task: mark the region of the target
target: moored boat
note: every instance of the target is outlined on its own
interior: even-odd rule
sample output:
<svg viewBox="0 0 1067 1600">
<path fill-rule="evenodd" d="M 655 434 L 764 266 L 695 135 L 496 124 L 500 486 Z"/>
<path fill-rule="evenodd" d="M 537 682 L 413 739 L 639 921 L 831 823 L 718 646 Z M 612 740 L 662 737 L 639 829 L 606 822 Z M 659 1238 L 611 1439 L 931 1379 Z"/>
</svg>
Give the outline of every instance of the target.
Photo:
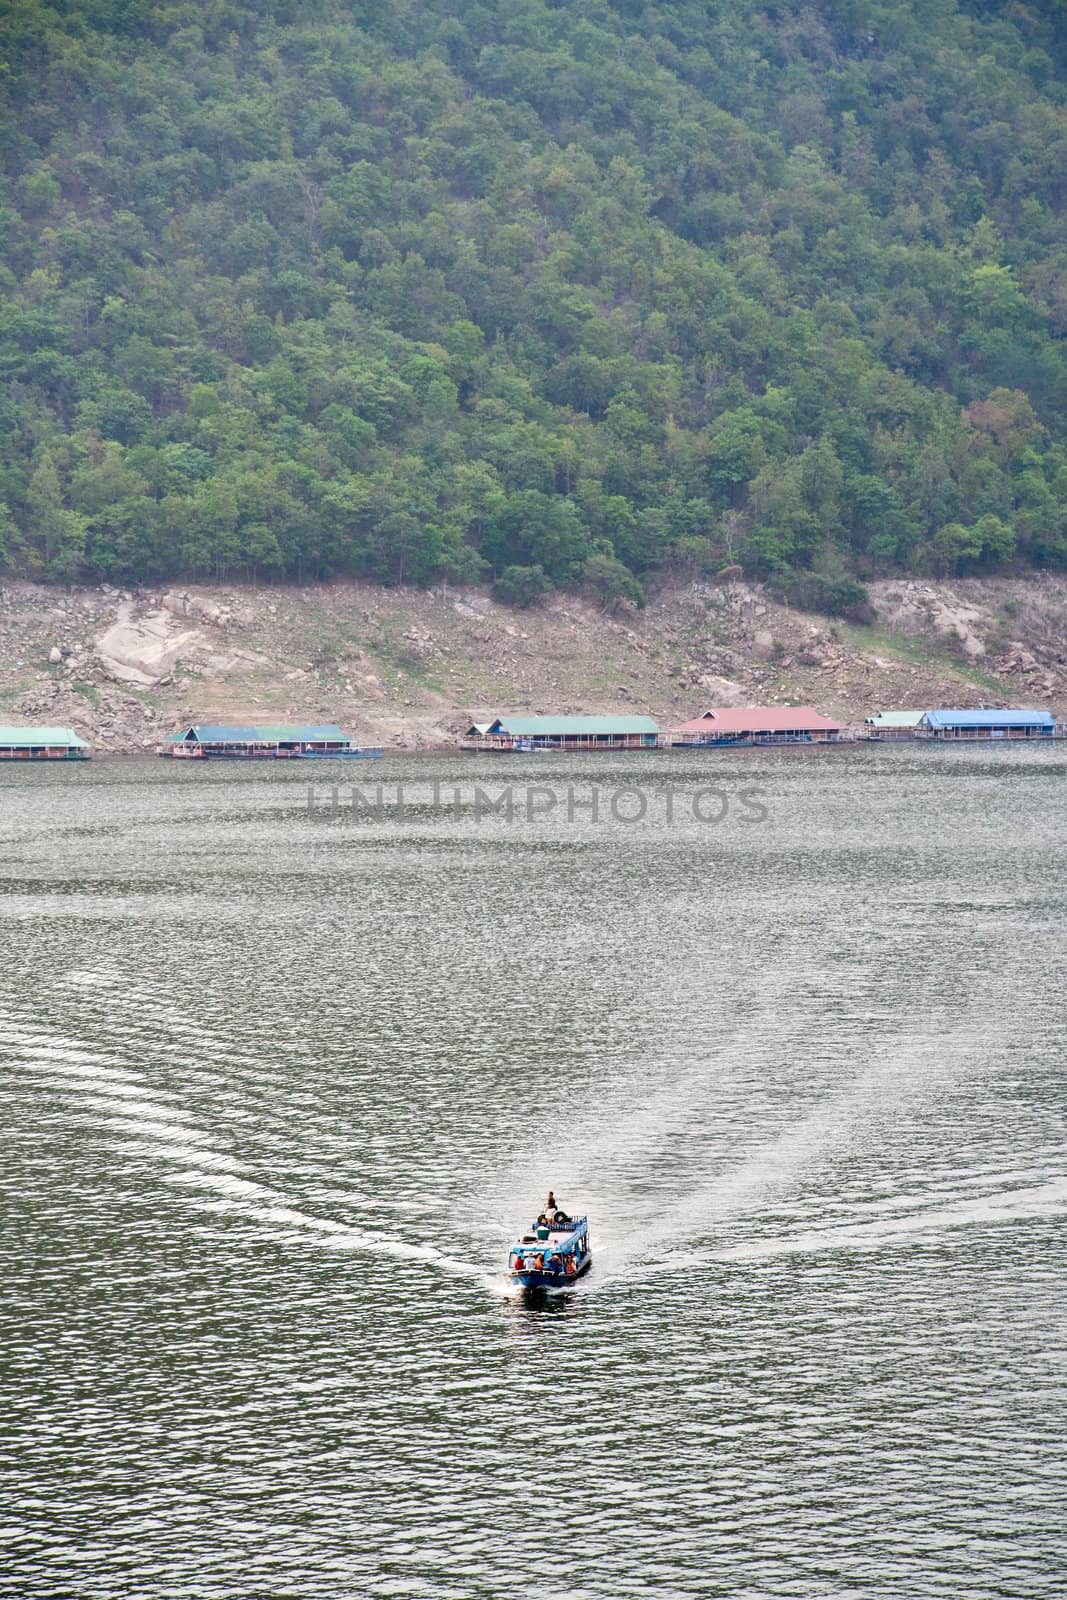
<svg viewBox="0 0 1067 1600">
<path fill-rule="evenodd" d="M 513 1245 L 509 1254 L 509 1275 L 513 1283 L 525 1289 L 562 1289 L 573 1283 L 589 1269 L 592 1259 L 587 1216 L 571 1217 L 557 1207 L 543 1212 L 536 1221 Z"/>
</svg>

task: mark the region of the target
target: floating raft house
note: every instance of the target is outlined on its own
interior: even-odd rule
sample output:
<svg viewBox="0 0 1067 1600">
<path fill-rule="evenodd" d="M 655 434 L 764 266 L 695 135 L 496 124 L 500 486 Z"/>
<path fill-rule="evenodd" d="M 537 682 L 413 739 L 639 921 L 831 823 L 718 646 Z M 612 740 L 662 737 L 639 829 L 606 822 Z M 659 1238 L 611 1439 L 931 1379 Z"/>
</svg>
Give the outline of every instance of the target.
<svg viewBox="0 0 1067 1600">
<path fill-rule="evenodd" d="M 1056 719 L 1050 711 L 1029 709 L 1009 709 L 1003 710 L 935 709 L 923 713 L 919 731 L 925 736 L 942 740 L 1010 739 L 1023 740 L 1055 737 Z"/>
<path fill-rule="evenodd" d="M 519 716 L 503 715 L 489 722 L 471 724 L 462 742 L 462 748 L 475 751 L 508 752 L 539 751 L 657 749 L 661 737 L 656 722 L 648 716 Z"/>
<path fill-rule="evenodd" d="M 904 739 L 918 737 L 921 731 L 921 724 L 925 713 L 921 710 L 899 710 L 879 713 L 865 718 L 865 727 L 870 738 L 882 740 Z"/>
<path fill-rule="evenodd" d="M 309 753 L 322 755 L 356 753 L 360 748 L 351 737 L 335 725 L 192 725 L 170 736 L 159 752 L 164 756 L 242 759 L 290 758 Z"/>
<path fill-rule="evenodd" d="M 841 742 L 849 737 L 847 726 L 808 707 L 770 707 L 714 708 L 672 730 L 672 744 L 680 748 L 700 748 L 731 745 L 815 743 Z"/>
<path fill-rule="evenodd" d="M 78 737 L 72 729 L 59 727 L 0 727 L 0 760 L 49 760 L 68 761 L 89 759 L 91 753 L 87 744 Z"/>
</svg>

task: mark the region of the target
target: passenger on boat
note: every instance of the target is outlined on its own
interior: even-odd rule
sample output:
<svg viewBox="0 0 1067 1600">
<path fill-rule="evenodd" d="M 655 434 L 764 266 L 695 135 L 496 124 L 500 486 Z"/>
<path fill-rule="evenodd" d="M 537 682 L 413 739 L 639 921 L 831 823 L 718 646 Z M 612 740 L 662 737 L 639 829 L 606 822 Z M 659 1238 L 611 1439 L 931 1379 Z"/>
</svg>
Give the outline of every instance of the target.
<svg viewBox="0 0 1067 1600">
<path fill-rule="evenodd" d="M 539 1228 L 547 1228 L 558 1231 L 568 1228 L 570 1224 L 570 1217 L 558 1208 L 552 1213 L 542 1213 L 538 1218 L 535 1226 Z"/>
</svg>

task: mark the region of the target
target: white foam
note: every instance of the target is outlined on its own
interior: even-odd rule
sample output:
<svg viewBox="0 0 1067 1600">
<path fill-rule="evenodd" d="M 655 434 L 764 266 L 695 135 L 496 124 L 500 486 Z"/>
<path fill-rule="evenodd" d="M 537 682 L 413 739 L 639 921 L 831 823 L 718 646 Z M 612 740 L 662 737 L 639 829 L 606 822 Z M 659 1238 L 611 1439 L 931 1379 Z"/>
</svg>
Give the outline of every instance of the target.
<svg viewBox="0 0 1067 1600">
<path fill-rule="evenodd" d="M 953 1229 L 1002 1224 L 1035 1219 L 1059 1219 L 1067 1216 L 1067 1176 L 1048 1183 L 992 1196 L 975 1197 L 908 1216 L 836 1225 L 765 1239 L 752 1239 L 715 1249 L 681 1251 L 643 1262 L 641 1270 L 670 1271 L 704 1270 L 718 1263 L 753 1261 L 787 1255 L 836 1250 L 867 1250 L 909 1245 L 926 1235 Z"/>
</svg>

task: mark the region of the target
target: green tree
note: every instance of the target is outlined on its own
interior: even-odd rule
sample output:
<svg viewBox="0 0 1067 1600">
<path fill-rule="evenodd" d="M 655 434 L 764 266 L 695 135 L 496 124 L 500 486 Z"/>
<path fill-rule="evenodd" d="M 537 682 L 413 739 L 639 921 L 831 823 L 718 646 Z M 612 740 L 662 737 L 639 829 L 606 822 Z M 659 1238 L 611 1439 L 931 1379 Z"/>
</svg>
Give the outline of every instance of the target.
<svg viewBox="0 0 1067 1600">
<path fill-rule="evenodd" d="M 551 589 L 551 583 L 540 565 L 526 566 L 512 565 L 504 568 L 493 584 L 493 596 L 502 603 L 520 608 L 527 608 Z"/>
<path fill-rule="evenodd" d="M 46 450 L 40 454 L 28 484 L 26 502 L 29 541 L 37 571 L 47 573 L 62 550 L 67 529 L 66 512 L 56 462 L 51 452 Z"/>
<path fill-rule="evenodd" d="M 627 602 L 640 608 L 644 608 L 645 598 L 644 591 L 624 564 L 615 558 L 602 552 L 595 552 L 583 563 L 582 578 L 585 585 L 602 603 L 607 609 L 616 610 L 621 602 Z"/>
</svg>

